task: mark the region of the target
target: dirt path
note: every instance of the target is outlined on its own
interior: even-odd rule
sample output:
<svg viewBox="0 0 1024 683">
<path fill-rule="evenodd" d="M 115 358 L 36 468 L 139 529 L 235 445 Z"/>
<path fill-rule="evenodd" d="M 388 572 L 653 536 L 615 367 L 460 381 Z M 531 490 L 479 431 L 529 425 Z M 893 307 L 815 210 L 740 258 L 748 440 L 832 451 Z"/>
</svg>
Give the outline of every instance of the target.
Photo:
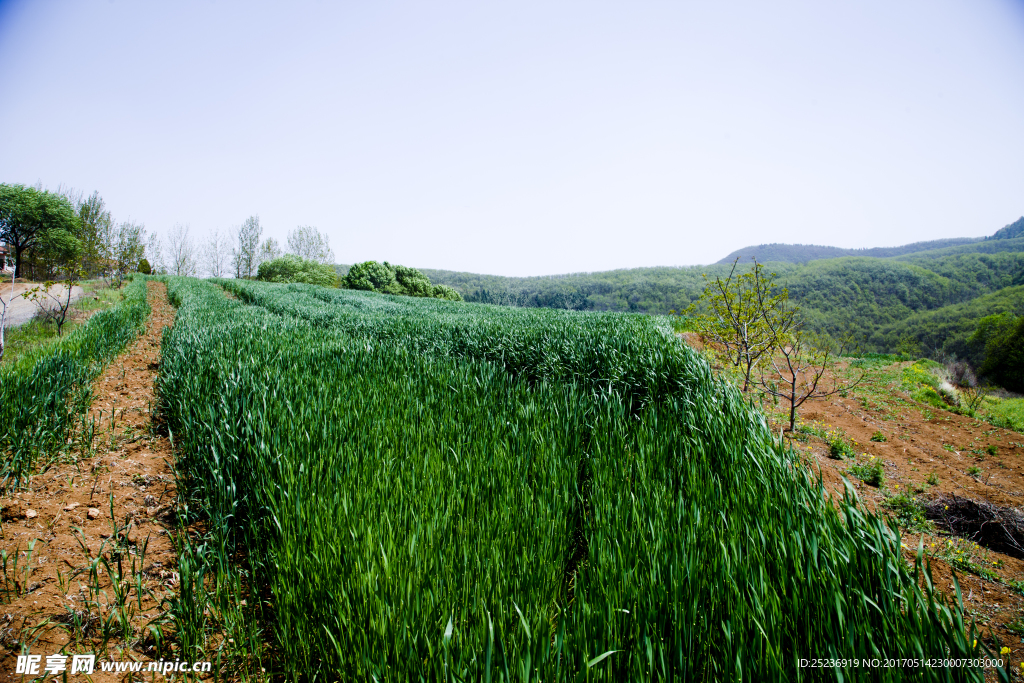
<svg viewBox="0 0 1024 683">
<path fill-rule="evenodd" d="M 41 285 L 40 283 L 15 283 L 13 299 L 10 281 L 8 280 L 4 283 L 0 282 L 0 300 L 8 304 L 5 324 L 9 327 L 15 327 L 30 321 L 40 308 L 33 300 L 24 298 L 23 293 Z M 67 295 L 67 288 L 62 285 L 55 285 L 48 290 L 48 294 L 64 300 Z M 71 299 L 72 303 L 82 297 L 84 290 L 76 285 L 71 292 Z M 56 301 L 46 298 L 43 302 L 51 309 L 56 308 Z"/>
<path fill-rule="evenodd" d="M 175 311 L 168 303 L 163 283 L 148 283 L 151 314 L 144 333 L 96 379 L 91 414 L 97 428 L 92 453 L 77 462 L 56 465 L 33 477 L 27 490 L 0 499 L 3 522 L 0 549 L 8 555 L 0 606 L 0 680 L 22 679 L 15 672 L 17 654 L 43 655 L 38 673 L 42 674 L 49 655 L 67 655 L 66 672 L 71 677 L 73 654 L 97 655 L 92 681 L 123 680 L 130 674 L 102 672 L 101 661 L 148 661 L 174 657 L 165 644 L 161 653 L 156 646 L 164 627 L 164 601 L 176 589 L 176 557 L 170 536 L 175 506 L 174 480 L 169 464 L 172 458 L 169 439 L 156 433 L 151 420 L 155 405 L 154 382 L 159 366 L 162 329 L 173 324 Z"/>
</svg>

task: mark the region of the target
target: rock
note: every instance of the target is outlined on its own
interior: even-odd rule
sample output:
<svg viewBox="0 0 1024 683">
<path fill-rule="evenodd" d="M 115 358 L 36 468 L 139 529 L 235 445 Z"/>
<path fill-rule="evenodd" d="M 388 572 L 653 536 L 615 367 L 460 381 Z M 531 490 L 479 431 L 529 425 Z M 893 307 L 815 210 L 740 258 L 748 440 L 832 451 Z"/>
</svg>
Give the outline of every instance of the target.
<svg viewBox="0 0 1024 683">
<path fill-rule="evenodd" d="M 146 495 L 144 499 L 144 504 L 148 507 L 155 507 L 157 504 L 156 498 L 151 495 Z"/>
<path fill-rule="evenodd" d="M 63 510 L 69 512 L 80 506 L 80 503 L 75 502 L 77 503 L 71 503 L 65 506 L 64 506 Z"/>
<path fill-rule="evenodd" d="M 98 519 L 100 515 L 99 509 L 95 508 L 89 508 L 86 516 L 90 519 Z"/>
<path fill-rule="evenodd" d="M 37 518 L 38 514 L 35 510 L 31 509 L 29 509 L 25 511 L 25 515 L 26 519 L 32 519 Z"/>
</svg>

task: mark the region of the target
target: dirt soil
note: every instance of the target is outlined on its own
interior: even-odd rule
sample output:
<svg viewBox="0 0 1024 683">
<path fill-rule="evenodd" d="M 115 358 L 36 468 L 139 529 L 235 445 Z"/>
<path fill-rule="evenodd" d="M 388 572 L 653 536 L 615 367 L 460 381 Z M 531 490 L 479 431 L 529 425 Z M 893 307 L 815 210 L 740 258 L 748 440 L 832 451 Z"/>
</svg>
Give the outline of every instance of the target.
<svg viewBox="0 0 1024 683">
<path fill-rule="evenodd" d="M 25 650 L 42 656 L 41 674 L 48 654 L 68 654 L 66 674 L 71 675 L 72 654 L 96 654 L 94 681 L 125 680 L 130 674 L 101 672 L 100 661 L 150 661 L 174 656 L 165 643 L 159 651 L 166 599 L 175 593 L 177 561 L 171 539 L 176 501 L 170 442 L 153 425 L 154 381 L 159 368 L 162 329 L 173 324 L 175 311 L 168 303 L 163 283 L 148 283 L 151 312 L 144 335 L 106 367 L 95 383 L 91 415 L 96 425 L 92 451 L 79 461 L 59 463 L 34 476 L 24 490 L 3 497 L 0 549 L 8 554 L 4 603 L 0 608 L 0 680 L 22 679 L 15 673 L 16 655 Z"/>
<path fill-rule="evenodd" d="M 794 447 L 805 454 L 811 466 L 820 468 L 825 485 L 841 495 L 845 475 L 869 509 L 881 511 L 887 493 L 910 492 L 930 501 L 950 494 L 1014 508 L 1024 508 L 1024 435 L 982 421 L 914 402 L 894 385 L 877 394 L 899 399 L 885 405 L 866 400 L 856 388 L 845 397 L 836 396 L 807 402 L 800 411 L 802 420 L 832 430 L 841 430 L 856 450 L 858 463 L 880 458 L 884 468 L 884 487 L 873 487 L 846 473 L 853 461 L 830 458 L 827 440 L 806 434 L 806 441 L 794 441 Z M 976 621 L 986 642 L 1010 648 L 1009 657 L 1015 678 L 1024 678 L 1020 664 L 1024 659 L 1024 595 L 1007 584 L 1024 580 L 1024 561 L 976 546 L 976 552 L 967 554 L 974 563 L 997 574 L 1001 581 L 988 580 L 961 568 L 956 570 L 967 611 Z M 911 562 L 921 539 L 930 558 L 935 583 L 946 595 L 954 595 L 953 578 L 954 568 L 949 562 L 934 556 L 961 541 L 938 530 L 926 534 L 903 531 L 908 558 Z M 880 433 L 885 442 L 871 440 Z"/>
</svg>

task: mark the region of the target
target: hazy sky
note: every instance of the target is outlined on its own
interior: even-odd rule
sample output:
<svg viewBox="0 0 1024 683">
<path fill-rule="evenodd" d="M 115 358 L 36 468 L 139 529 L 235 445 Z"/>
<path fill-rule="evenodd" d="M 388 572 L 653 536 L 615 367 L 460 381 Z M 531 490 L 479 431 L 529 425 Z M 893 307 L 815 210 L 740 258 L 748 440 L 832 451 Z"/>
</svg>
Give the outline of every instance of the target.
<svg viewBox="0 0 1024 683">
<path fill-rule="evenodd" d="M 797 242 L 852 247 L 887 246 L 934 238 L 987 235 L 1024 214 L 1024 0 L 789 2 L 599 2 L 250 2 L 0 1 L 0 181 L 99 190 L 118 219 L 133 218 L 161 234 L 183 222 L 198 236 L 258 213 L 269 234 L 283 241 L 287 230 L 308 223 L 328 233 L 338 261 L 386 260 L 416 266 L 515 275 L 709 263 L 748 243 Z"/>
</svg>

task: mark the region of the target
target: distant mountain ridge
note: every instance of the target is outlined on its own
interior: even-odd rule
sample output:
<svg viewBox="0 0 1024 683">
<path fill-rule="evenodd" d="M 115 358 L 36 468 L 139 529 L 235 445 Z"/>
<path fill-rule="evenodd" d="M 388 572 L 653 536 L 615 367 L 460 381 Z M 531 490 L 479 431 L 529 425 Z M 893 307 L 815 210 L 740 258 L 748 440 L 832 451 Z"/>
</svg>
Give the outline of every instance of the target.
<svg viewBox="0 0 1024 683">
<path fill-rule="evenodd" d="M 915 253 L 934 250 L 992 240 L 1011 239 L 1024 235 L 1024 217 L 1023 217 L 999 230 L 991 236 L 975 238 L 952 238 L 918 242 L 902 246 L 855 249 L 847 249 L 828 246 L 775 243 L 744 247 L 733 252 L 715 264 L 721 265 L 729 264 L 738 258 L 743 262 L 753 259 L 763 263 L 773 262 L 806 263 L 810 261 L 853 256 L 883 258 L 897 257 Z"/>
</svg>

